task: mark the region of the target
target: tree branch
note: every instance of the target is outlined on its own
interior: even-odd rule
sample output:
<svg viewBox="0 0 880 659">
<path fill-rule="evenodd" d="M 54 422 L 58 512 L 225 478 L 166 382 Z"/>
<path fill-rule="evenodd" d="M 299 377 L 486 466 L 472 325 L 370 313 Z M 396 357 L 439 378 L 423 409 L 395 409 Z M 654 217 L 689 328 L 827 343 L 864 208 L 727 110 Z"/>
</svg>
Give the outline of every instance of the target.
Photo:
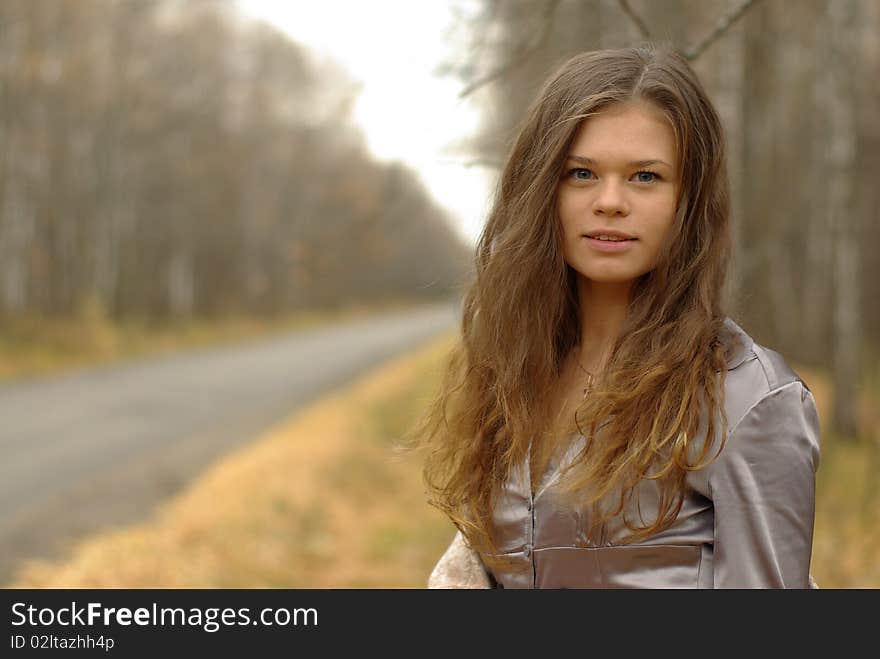
<svg viewBox="0 0 880 659">
<path fill-rule="evenodd" d="M 687 60 L 693 61 L 703 52 L 716 40 L 721 36 L 738 20 L 749 10 L 756 0 L 742 0 L 739 5 L 734 7 L 730 10 L 721 16 L 713 29 L 704 39 L 692 47 L 684 50 L 682 54 Z"/>
<path fill-rule="evenodd" d="M 474 158 L 461 163 L 463 166 L 468 168 L 473 167 L 480 167 L 490 169 L 495 169 L 500 170 L 504 164 L 501 161 L 487 158 Z"/>
<path fill-rule="evenodd" d="M 480 87 L 504 76 L 511 70 L 523 63 L 530 55 L 544 44 L 549 36 L 555 12 L 560 0 L 549 0 L 547 6 L 541 31 L 537 39 L 530 44 L 525 41 L 520 44 L 512 58 L 498 69 L 470 84 L 459 94 L 459 98 L 464 98 Z"/>
<path fill-rule="evenodd" d="M 618 3 L 621 9 L 635 24 L 640 33 L 644 39 L 650 39 L 651 35 L 649 30 L 644 22 L 641 18 L 631 7 L 628 0 L 618 0 Z"/>
</svg>

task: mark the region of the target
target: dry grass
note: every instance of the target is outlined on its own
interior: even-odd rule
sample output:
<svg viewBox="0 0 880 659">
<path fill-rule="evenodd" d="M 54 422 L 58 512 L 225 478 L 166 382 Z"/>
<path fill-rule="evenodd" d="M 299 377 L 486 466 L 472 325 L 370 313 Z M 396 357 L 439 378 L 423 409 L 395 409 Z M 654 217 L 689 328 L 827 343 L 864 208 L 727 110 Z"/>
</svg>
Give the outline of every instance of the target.
<svg viewBox="0 0 880 659">
<path fill-rule="evenodd" d="M 23 567 L 11 587 L 231 587 L 420 588 L 453 532 L 450 522 L 425 503 L 419 467 L 413 456 L 395 456 L 391 446 L 410 426 L 439 382 L 439 365 L 453 342 L 449 336 L 412 355 L 399 359 L 293 418 L 266 436 L 219 461 L 177 499 L 167 504 L 148 522 L 95 537 L 78 545 L 67 563 L 36 562 Z M 880 587 L 880 447 L 871 435 L 851 443 L 832 436 L 823 428 L 812 573 L 823 588 Z M 829 417 L 832 392 L 824 374 L 797 368 L 814 392 L 823 425 Z M 863 403 L 868 428 L 877 429 L 880 392 L 868 386 Z"/>
<path fill-rule="evenodd" d="M 817 501 L 812 562 L 812 573 L 822 588 L 880 588 L 880 389 L 874 375 L 869 374 L 860 392 L 859 410 L 861 427 L 867 430 L 855 440 L 835 436 L 829 429 L 834 392 L 827 375 L 799 366 L 797 370 L 814 393 L 822 427 L 820 467 L 817 476 Z"/>
<path fill-rule="evenodd" d="M 396 438 L 400 438 L 437 384 L 436 365 L 452 344 L 448 338 L 392 363 L 298 415 L 268 435 L 231 454 L 205 472 L 186 492 L 159 510 L 152 521 L 103 534 L 80 543 L 65 563 L 35 562 L 23 566 L 10 587 L 206 587 L 215 588 L 264 587 L 337 588 L 385 587 L 420 588 L 453 531 L 447 519 L 424 502 L 420 469 L 413 456 L 398 456 L 390 449 Z"/>
<path fill-rule="evenodd" d="M 818 480 L 818 492 L 812 568 L 814 576 L 821 587 L 848 588 L 880 588 L 880 496 L 877 473 L 880 468 L 880 450 L 875 443 L 864 441 L 854 443 L 826 437 Z"/>
</svg>

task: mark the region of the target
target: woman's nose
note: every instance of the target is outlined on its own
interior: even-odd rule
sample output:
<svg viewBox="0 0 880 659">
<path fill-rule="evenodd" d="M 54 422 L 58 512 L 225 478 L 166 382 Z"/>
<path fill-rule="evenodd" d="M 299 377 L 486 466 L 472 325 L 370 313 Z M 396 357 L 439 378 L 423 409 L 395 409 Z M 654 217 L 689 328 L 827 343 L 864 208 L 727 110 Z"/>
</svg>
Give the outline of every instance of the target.
<svg viewBox="0 0 880 659">
<path fill-rule="evenodd" d="M 612 181 L 603 183 L 597 193 L 593 206 L 593 211 L 597 214 L 610 216 L 619 215 L 627 215 L 629 212 L 629 205 L 625 197 L 622 184 L 616 183 Z"/>
</svg>

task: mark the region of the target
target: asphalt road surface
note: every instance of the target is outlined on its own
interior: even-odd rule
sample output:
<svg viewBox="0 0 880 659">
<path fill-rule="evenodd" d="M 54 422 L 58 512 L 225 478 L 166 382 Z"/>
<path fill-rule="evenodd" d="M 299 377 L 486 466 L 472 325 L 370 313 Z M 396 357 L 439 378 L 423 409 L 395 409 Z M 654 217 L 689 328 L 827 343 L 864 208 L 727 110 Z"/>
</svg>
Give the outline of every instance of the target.
<svg viewBox="0 0 880 659">
<path fill-rule="evenodd" d="M 293 411 L 382 361 L 416 346 L 453 327 L 459 318 L 457 305 L 452 302 L 305 330 L 263 341 L 130 362 L 0 386 L 0 584 L 7 583 L 22 559 L 62 557 L 73 540 L 101 529 L 137 521 L 149 515 L 157 503 L 177 492 L 205 467 L 223 453 L 250 440 Z"/>
</svg>

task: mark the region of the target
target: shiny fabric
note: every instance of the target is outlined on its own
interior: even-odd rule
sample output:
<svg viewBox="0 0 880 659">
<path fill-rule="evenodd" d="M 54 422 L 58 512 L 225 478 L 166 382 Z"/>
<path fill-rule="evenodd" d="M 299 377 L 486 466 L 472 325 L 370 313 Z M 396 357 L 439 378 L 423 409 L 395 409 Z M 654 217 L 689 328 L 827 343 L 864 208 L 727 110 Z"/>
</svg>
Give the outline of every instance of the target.
<svg viewBox="0 0 880 659">
<path fill-rule="evenodd" d="M 729 317 L 724 324 L 741 345 L 728 359 L 724 404 L 730 430 L 723 451 L 708 467 L 688 473 L 686 495 L 679 515 L 673 525 L 645 540 L 625 545 L 620 542 L 627 531 L 620 516 L 592 535 L 589 510 L 565 508 L 554 496 L 554 482 L 583 445 L 583 436 L 575 437 L 564 453 L 552 462 L 532 497 L 528 459 L 505 484 L 492 521 L 499 548 L 515 565 L 489 573 L 500 588 L 808 588 L 815 504 L 815 475 L 819 460 L 819 426 L 813 395 L 779 354 L 756 343 Z M 626 511 L 627 519 L 653 521 L 658 506 L 657 482 L 643 480 Z"/>
</svg>

